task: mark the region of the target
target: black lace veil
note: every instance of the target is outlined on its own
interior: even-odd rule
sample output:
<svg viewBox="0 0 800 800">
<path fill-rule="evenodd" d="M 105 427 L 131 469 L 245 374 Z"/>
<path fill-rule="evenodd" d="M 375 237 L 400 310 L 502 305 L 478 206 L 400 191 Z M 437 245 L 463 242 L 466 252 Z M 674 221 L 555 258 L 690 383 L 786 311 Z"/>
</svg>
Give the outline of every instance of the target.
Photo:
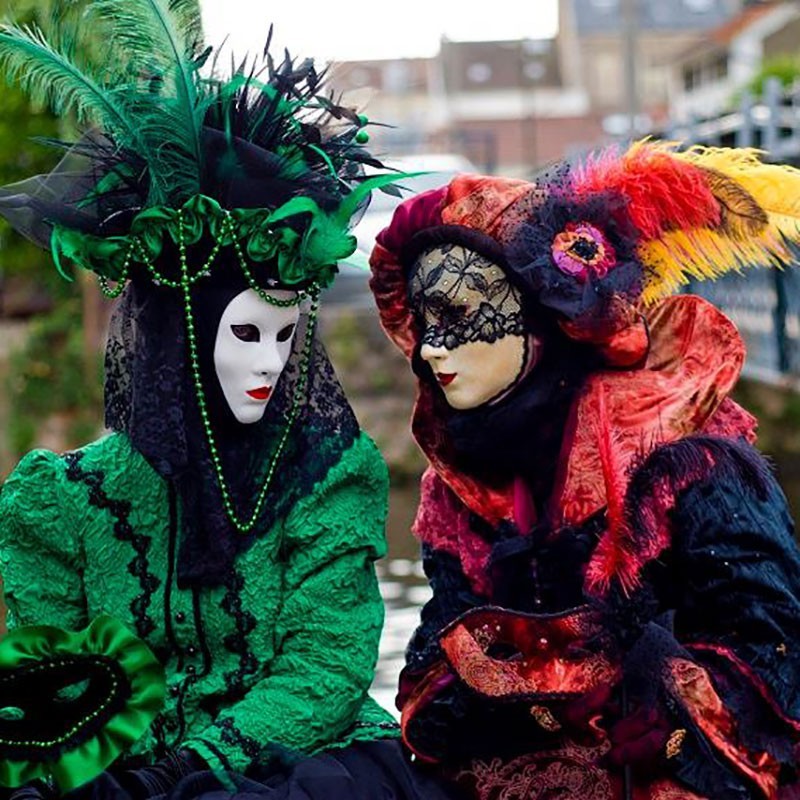
<svg viewBox="0 0 800 800">
<path fill-rule="evenodd" d="M 309 300 L 304 301 L 290 357 L 261 421 L 247 426 L 236 422 L 225 403 L 213 367 L 213 344 L 220 317 L 229 300 L 247 287 L 237 270 L 219 269 L 204 287 L 201 281 L 194 299 L 202 380 L 225 476 L 238 516 L 249 518 L 294 404 L 299 404 L 297 416 L 276 466 L 267 497 L 253 530 L 245 535 L 227 517 L 201 418 L 192 379 L 183 309 L 179 293 L 144 279 L 131 281 L 119 300 L 112 316 L 106 352 L 105 415 L 108 429 L 124 432 L 156 472 L 173 485 L 179 499 L 180 533 L 178 580 L 181 585 L 216 585 L 224 582 L 235 557 L 263 535 L 318 483 L 355 439 L 359 428 L 316 332 L 310 330 Z M 308 335 L 313 336 L 306 384 L 301 378 L 303 346 Z"/>
</svg>

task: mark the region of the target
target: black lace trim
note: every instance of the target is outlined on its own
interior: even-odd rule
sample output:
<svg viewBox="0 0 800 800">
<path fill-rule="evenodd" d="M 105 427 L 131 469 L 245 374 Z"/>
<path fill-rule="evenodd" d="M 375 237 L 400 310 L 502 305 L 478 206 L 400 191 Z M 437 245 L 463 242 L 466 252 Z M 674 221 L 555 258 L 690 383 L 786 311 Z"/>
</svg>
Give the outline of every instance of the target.
<svg viewBox="0 0 800 800">
<path fill-rule="evenodd" d="M 118 540 L 130 544 L 136 555 L 127 568 L 129 573 L 138 579 L 142 592 L 130 602 L 130 607 L 138 636 L 143 639 L 157 627 L 147 613 L 152 596 L 161 584 L 161 580 L 149 570 L 149 561 L 147 555 L 152 537 L 134 531 L 128 519 L 131 511 L 131 502 L 124 500 L 116 500 L 109 497 L 103 488 L 104 474 L 101 470 L 84 470 L 80 465 L 84 453 L 74 451 L 66 453 L 63 457 L 67 466 L 66 471 L 67 478 L 74 482 L 83 482 L 89 488 L 89 501 L 92 506 L 109 512 L 114 519 L 113 532 Z"/>
<path fill-rule="evenodd" d="M 239 655 L 240 661 L 237 669 L 227 672 L 225 676 L 228 697 L 232 698 L 243 695 L 245 677 L 256 673 L 258 668 L 258 660 L 250 648 L 248 636 L 254 629 L 256 625 L 256 617 L 251 613 L 243 609 L 242 603 L 241 592 L 244 586 L 244 578 L 233 568 L 226 584 L 227 590 L 220 605 L 223 611 L 233 618 L 237 631 L 224 637 L 223 644 L 229 652 Z"/>
<path fill-rule="evenodd" d="M 231 718 L 226 718 L 216 722 L 215 727 L 219 730 L 222 741 L 227 745 L 236 747 L 253 763 L 258 762 L 263 748 L 261 744 L 254 738 L 246 735 L 237 727 Z"/>
</svg>

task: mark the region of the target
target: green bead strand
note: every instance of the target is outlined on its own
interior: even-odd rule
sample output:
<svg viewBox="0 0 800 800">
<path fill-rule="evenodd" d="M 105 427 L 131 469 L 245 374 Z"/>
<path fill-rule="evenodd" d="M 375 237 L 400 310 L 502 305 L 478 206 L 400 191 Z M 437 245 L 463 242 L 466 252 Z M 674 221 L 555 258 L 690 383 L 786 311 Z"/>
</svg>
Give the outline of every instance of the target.
<svg viewBox="0 0 800 800">
<path fill-rule="evenodd" d="M 116 675 L 106 664 L 95 662 L 95 666 L 99 666 L 107 672 L 111 683 L 107 697 L 90 713 L 78 721 L 68 730 L 59 737 L 48 740 L 10 740 L 0 738 L 0 744 L 7 746 L 50 748 L 61 745 L 68 741 L 106 710 L 114 698 L 118 696 L 120 684 Z M 66 659 L 55 659 L 30 670 L 30 674 L 59 666 Z"/>
<path fill-rule="evenodd" d="M 249 268 L 246 257 L 242 249 L 241 244 L 236 235 L 235 225 L 230 212 L 225 208 L 223 225 L 225 225 L 232 242 L 241 269 L 251 287 L 263 300 L 271 305 L 284 308 L 299 305 L 309 292 L 298 290 L 294 298 L 281 300 L 272 296 L 256 281 Z"/>
<path fill-rule="evenodd" d="M 299 368 L 300 373 L 296 393 L 282 434 L 272 458 L 251 514 L 248 519 L 242 519 L 235 509 L 229 487 L 224 474 L 215 435 L 211 424 L 200 371 L 195 322 L 191 302 L 191 287 L 194 281 L 189 274 L 183 231 L 182 216 L 179 214 L 179 249 L 181 269 L 181 285 L 184 301 L 185 318 L 193 383 L 208 446 L 226 514 L 234 527 L 242 534 L 249 534 L 257 523 L 265 502 L 279 461 L 300 408 L 299 398 L 303 396 L 307 386 L 317 315 L 318 291 L 314 288 L 310 293 L 312 303 Z M 282 301 L 256 289 L 260 297 L 273 305 L 285 307 L 298 304 L 301 298 L 286 301 Z M 240 246 L 236 251 L 243 271 L 253 285 Z M 239 243 L 234 239 L 235 246 Z"/>
<path fill-rule="evenodd" d="M 296 391 L 283 431 L 270 463 L 251 515 L 245 520 L 236 511 L 228 484 L 223 472 L 222 463 L 211 422 L 200 371 L 196 329 L 191 300 L 191 287 L 209 274 L 223 245 L 221 235 L 216 241 L 205 263 L 195 274 L 190 273 L 184 234 L 183 211 L 178 209 L 178 244 L 180 267 L 180 280 L 173 280 L 160 273 L 148 256 L 139 237 L 134 238 L 125 259 L 119 280 L 113 288 L 104 276 L 99 276 L 99 283 L 104 295 L 110 298 L 118 298 L 126 285 L 134 255 L 146 267 L 154 282 L 182 292 L 192 378 L 206 440 L 226 513 L 232 525 L 242 534 L 249 534 L 258 522 L 280 459 L 300 410 L 300 400 L 305 394 L 308 382 L 318 310 L 319 286 L 315 284 L 294 292 L 294 297 L 279 300 L 258 284 L 249 267 L 230 212 L 224 211 L 223 225 L 232 243 L 239 265 L 249 285 L 264 302 L 276 307 L 285 308 L 297 306 L 307 299 L 311 301 L 305 338 L 299 365 L 299 374 Z"/>
<path fill-rule="evenodd" d="M 121 273 L 114 287 L 111 286 L 109 279 L 102 275 L 98 276 L 99 283 L 102 294 L 109 299 L 114 299 L 120 296 L 125 288 L 130 270 L 130 266 L 137 240 L 134 239 L 129 248 L 123 263 Z"/>
<path fill-rule="evenodd" d="M 134 237 L 125 258 L 120 276 L 115 286 L 111 286 L 111 280 L 99 274 L 98 281 L 102 292 L 106 297 L 113 299 L 120 296 L 127 283 L 134 254 L 137 260 L 145 266 L 156 285 L 181 290 L 183 283 L 183 274 L 180 280 L 173 280 L 160 273 L 153 262 L 149 258 L 140 238 Z M 303 300 L 316 294 L 319 290 L 315 284 L 308 288 L 296 290 L 295 297 L 284 300 L 274 297 L 257 282 L 250 269 L 237 234 L 235 223 L 229 210 L 223 209 L 223 233 L 227 233 L 233 245 L 240 267 L 250 286 L 263 300 L 271 305 L 284 308 L 299 305 Z M 186 275 L 191 285 L 208 276 L 223 246 L 222 236 L 216 238 L 213 248 L 202 267 L 193 275 L 189 273 L 183 229 L 183 210 L 178 208 L 179 248 L 182 269 L 183 261 L 187 263 Z"/>
</svg>

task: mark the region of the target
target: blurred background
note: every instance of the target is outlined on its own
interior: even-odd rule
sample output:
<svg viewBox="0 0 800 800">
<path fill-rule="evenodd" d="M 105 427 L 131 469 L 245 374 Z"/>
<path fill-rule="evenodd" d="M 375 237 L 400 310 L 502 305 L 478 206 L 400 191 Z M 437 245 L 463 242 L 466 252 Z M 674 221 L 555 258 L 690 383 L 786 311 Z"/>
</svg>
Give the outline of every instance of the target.
<svg viewBox="0 0 800 800">
<path fill-rule="evenodd" d="M 357 0 L 347 3 L 266 4 L 261 0 L 200 0 L 207 39 L 239 57 L 262 47 L 271 21 L 275 26 L 273 52 L 286 45 L 295 56 L 330 61 L 329 85 L 381 126 L 371 126 L 372 147 L 394 167 L 431 173 L 407 183 L 414 192 L 442 184 L 461 171 L 475 171 L 529 178 L 558 158 L 574 156 L 601 144 L 652 134 L 688 142 L 761 147 L 771 161 L 800 165 L 800 3 L 793 0 L 538 0 L 531 4 L 494 0 L 479 12 L 467 11 L 461 2 L 408 0 L 389 9 Z M 102 349 L 109 308 L 88 276 L 68 284 L 58 276 L 49 259 L 0 223 L 0 477 L 6 475 L 24 452 L 37 445 L 63 451 L 102 433 Z M 389 708 L 402 652 L 427 591 L 410 533 L 423 461 L 407 431 L 415 387 L 404 359 L 390 348 L 379 328 L 363 272 L 348 266 L 326 298 L 322 325 L 328 349 L 363 427 L 376 439 L 391 469 L 390 556 L 380 567 L 389 617 L 375 690 Z M 795 513 L 800 512 L 800 277 L 794 268 L 783 271 L 755 271 L 697 288 L 738 323 L 750 353 L 737 399 L 761 418 L 760 447 L 773 458 Z M 30 106 L 16 88 L 0 85 L 0 186 L 53 167 L 55 155 L 30 137 L 71 135 L 71 121 L 56 121 L 42 108 Z M 54 12 L 80 13 L 81 0 L 0 0 L 0 15 L 47 25 Z M 360 248 L 367 253 L 398 200 L 378 194 L 356 229 Z"/>
</svg>

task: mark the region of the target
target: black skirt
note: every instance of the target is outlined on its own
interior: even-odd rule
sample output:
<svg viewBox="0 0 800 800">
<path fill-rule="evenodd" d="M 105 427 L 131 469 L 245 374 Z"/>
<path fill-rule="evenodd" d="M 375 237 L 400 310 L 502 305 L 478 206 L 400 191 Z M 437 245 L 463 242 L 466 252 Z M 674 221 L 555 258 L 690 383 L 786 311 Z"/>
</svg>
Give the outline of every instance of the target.
<svg viewBox="0 0 800 800">
<path fill-rule="evenodd" d="M 440 781 L 408 758 L 398 740 L 380 740 L 369 742 L 359 742 L 345 748 L 328 750 L 277 771 L 254 772 L 247 775 L 220 774 L 209 771 L 195 772 L 185 777 L 166 795 L 162 795 L 160 800 L 290 800 L 461 800 L 462 796 L 457 790 Z M 65 796 L 64 800 L 133 800 L 110 772 L 106 772 L 93 782 Z"/>
</svg>

